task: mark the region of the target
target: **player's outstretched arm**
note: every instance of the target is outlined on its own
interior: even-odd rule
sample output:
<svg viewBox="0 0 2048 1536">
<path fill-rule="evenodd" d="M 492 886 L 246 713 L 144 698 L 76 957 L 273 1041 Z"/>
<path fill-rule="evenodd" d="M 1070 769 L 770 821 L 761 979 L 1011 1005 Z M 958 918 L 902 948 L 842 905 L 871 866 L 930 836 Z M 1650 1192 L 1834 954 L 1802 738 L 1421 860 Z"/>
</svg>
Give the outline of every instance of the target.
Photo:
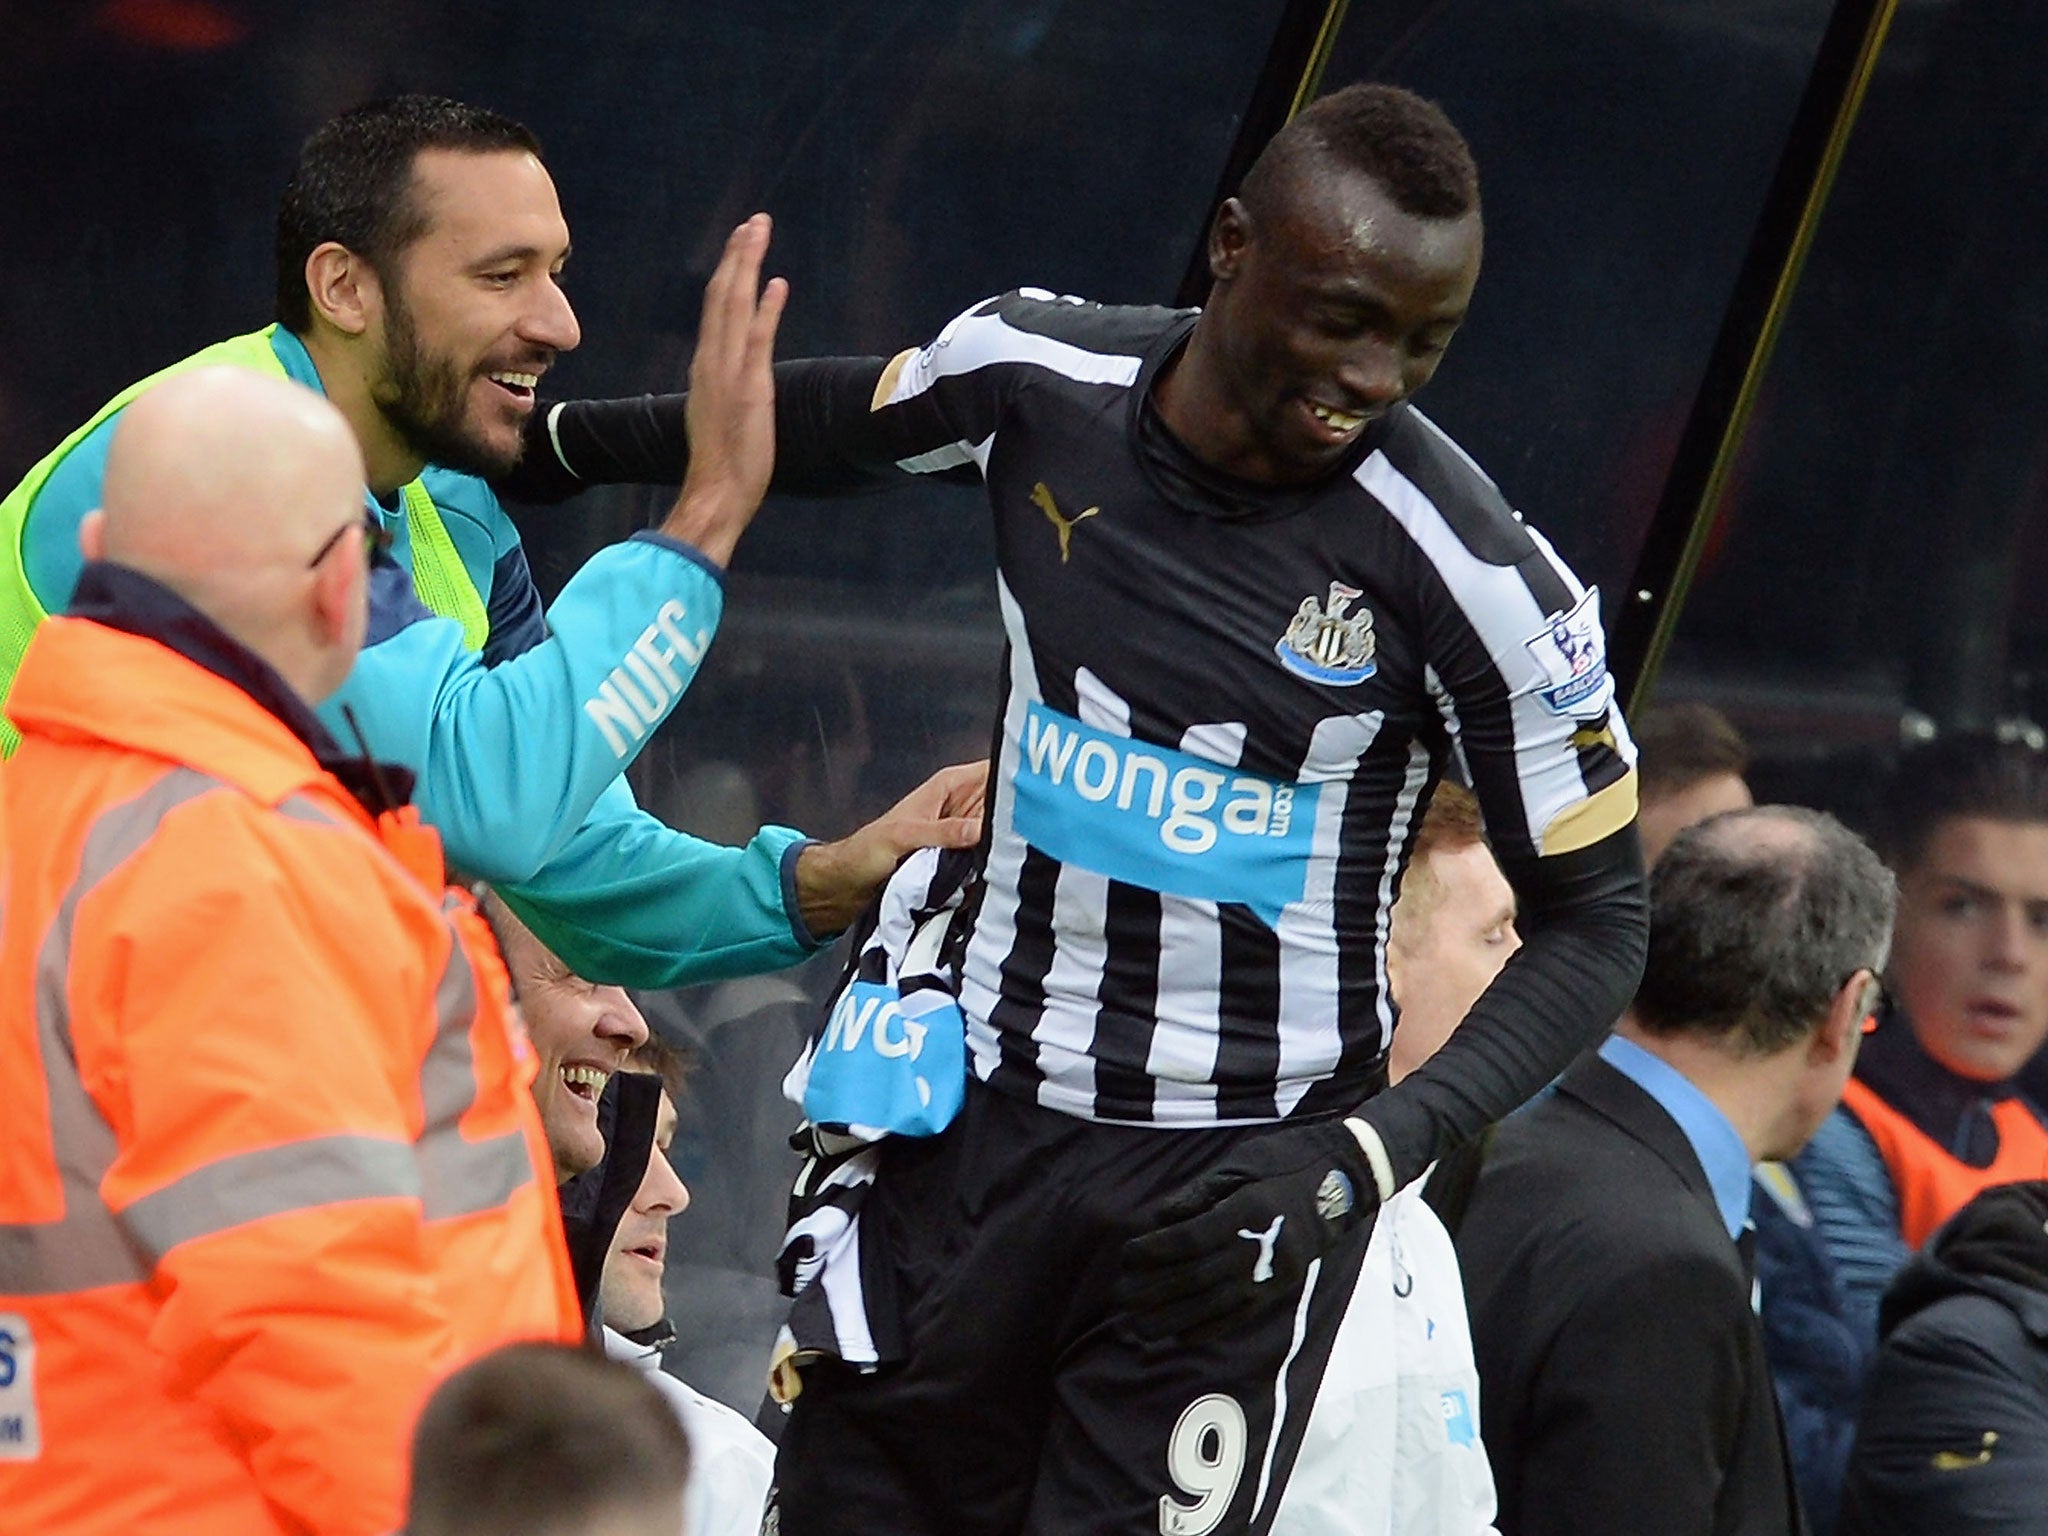
<svg viewBox="0 0 2048 1536">
<path fill-rule="evenodd" d="M 1633 823 L 1586 849 L 1511 868 L 1526 940 L 1449 1040 L 1426 1064 L 1343 1119 L 1279 1128 L 1212 1172 L 1157 1214 L 1158 1229 L 1133 1240 L 1126 1248 L 1121 1304 L 1141 1335 L 1161 1337 L 1209 1332 L 1291 1288 L 1318 1259 L 1438 1157 L 1527 1101 L 1613 1024 L 1640 977 L 1647 931 L 1640 850 Z M 1267 1234 L 1257 1248 L 1246 1239 Z"/>
<path fill-rule="evenodd" d="M 669 393 L 605 400 L 574 400 L 546 404 L 529 418 L 522 461 L 493 487 L 510 500 L 554 505 L 598 484 L 679 484 L 690 471 L 692 436 L 687 422 L 688 394 Z M 869 494 L 905 483 L 909 477 L 882 446 L 869 440 L 866 418 L 887 362 L 879 356 L 788 360 L 774 364 L 776 457 L 769 489 L 788 496 L 825 497 Z"/>
<path fill-rule="evenodd" d="M 770 488 L 781 495 L 835 497 L 887 490 L 914 475 L 972 473 L 972 448 L 993 433 L 1010 392 L 1033 371 L 1018 348 L 1018 331 L 1006 322 L 1014 309 L 1041 307 L 1046 297 L 1022 292 L 984 301 L 956 317 L 928 348 L 907 350 L 893 358 L 853 357 L 794 360 L 774 365 L 776 461 Z M 496 487 L 514 500 L 552 504 L 597 484 L 676 484 L 688 473 L 694 428 L 686 426 L 687 396 L 669 393 L 614 400 L 548 403 L 530 417 L 521 465 Z"/>
<path fill-rule="evenodd" d="M 837 842 L 808 842 L 789 828 L 765 827 L 744 848 L 708 843 L 673 830 L 636 807 L 623 781 L 614 785 L 561 851 L 530 880 L 499 888 L 502 896 L 571 970 L 594 981 L 648 988 L 694 985 L 780 969 L 803 961 L 861 912 L 902 857 L 919 846 L 968 847 L 980 838 L 985 763 L 943 769 L 880 818 Z"/>
<path fill-rule="evenodd" d="M 842 840 L 808 845 L 797 858 L 795 884 L 800 914 L 813 934 L 837 933 L 849 926 L 870 904 L 903 859 L 920 848 L 966 848 L 980 840 L 989 764 L 981 761 L 942 768 L 885 813 Z"/>
</svg>

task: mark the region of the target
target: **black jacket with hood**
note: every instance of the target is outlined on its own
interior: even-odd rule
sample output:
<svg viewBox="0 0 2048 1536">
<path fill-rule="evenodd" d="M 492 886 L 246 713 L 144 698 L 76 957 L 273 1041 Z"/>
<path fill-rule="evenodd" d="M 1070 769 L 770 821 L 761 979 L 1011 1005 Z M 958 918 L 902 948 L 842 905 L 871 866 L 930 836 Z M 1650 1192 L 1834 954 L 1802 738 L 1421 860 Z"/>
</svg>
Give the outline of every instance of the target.
<svg viewBox="0 0 2048 1536">
<path fill-rule="evenodd" d="M 1845 1490 L 1839 1536 L 2048 1536 L 2048 1179 L 1995 1187 L 1978 1196 L 1944 1226 L 1887 1290 L 1880 1314 L 1881 1345 L 1871 1376 Z"/>
<path fill-rule="evenodd" d="M 616 1230 L 642 1183 L 655 1138 L 662 1084 L 660 1077 L 632 1070 L 613 1072 L 599 1101 L 599 1128 L 606 1150 L 601 1163 L 561 1185 L 559 1195 L 566 1238 L 589 1339 L 602 1349 L 601 1278 Z"/>
</svg>

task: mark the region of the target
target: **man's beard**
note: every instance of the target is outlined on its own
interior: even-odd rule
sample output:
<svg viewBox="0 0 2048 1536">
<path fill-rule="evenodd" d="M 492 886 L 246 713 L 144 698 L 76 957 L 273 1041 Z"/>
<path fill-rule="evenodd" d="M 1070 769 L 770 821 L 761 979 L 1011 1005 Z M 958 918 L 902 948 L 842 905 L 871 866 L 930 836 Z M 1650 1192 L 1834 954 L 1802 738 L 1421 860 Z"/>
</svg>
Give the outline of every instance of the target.
<svg viewBox="0 0 2048 1536">
<path fill-rule="evenodd" d="M 384 378 L 372 393 L 373 402 L 409 449 L 428 463 L 486 478 L 502 477 L 516 466 L 523 452 L 523 439 L 516 439 L 507 452 L 468 428 L 466 409 L 472 376 L 464 374 L 450 356 L 427 354 L 404 298 L 395 284 L 387 287 L 390 299 L 386 322 L 386 353 Z"/>
</svg>

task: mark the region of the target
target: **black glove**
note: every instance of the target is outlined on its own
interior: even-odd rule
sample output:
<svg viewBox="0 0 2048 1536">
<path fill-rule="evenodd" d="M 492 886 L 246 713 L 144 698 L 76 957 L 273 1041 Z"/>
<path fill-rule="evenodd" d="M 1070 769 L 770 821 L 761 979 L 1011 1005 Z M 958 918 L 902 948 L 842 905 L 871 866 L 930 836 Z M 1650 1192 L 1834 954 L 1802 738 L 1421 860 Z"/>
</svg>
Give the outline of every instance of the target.
<svg viewBox="0 0 2048 1536">
<path fill-rule="evenodd" d="M 1312 1262 L 1354 1231 L 1364 1240 L 1380 1204 L 1379 1186 L 1370 1161 L 1345 1121 L 1325 1121 L 1281 1128 L 1250 1141 L 1240 1152 L 1164 1204 L 1157 1229 L 1127 1242 L 1116 1302 L 1141 1338 L 1211 1335 L 1243 1314 L 1291 1294 Z"/>
</svg>

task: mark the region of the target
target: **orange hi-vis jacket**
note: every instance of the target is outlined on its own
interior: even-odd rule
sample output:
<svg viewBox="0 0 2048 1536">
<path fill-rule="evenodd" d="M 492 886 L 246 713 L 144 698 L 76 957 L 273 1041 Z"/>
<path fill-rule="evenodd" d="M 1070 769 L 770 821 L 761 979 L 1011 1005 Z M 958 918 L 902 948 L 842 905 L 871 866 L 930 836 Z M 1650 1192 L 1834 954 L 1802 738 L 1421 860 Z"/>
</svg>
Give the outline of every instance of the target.
<svg viewBox="0 0 2048 1536">
<path fill-rule="evenodd" d="M 468 898 L 443 890 L 431 831 L 372 816 L 317 760 L 301 735 L 227 675 L 124 628 L 64 617 L 41 626 L 8 704 L 26 743 L 0 773 L 9 856 L 0 926 L 0 1530 L 207 1536 L 389 1532 L 401 1522 L 409 1432 L 423 1397 L 448 1370 L 501 1341 L 582 1335 L 545 1141 L 530 1095 L 533 1058 L 509 1012 L 503 962 Z"/>
<path fill-rule="evenodd" d="M 1995 1185 L 2048 1178 L 2048 1130 L 2021 1098 L 2008 1096 L 1990 1110 L 2000 1144 L 1991 1164 L 1977 1168 L 1954 1156 L 1863 1081 L 1852 1077 L 1844 1088 L 1843 1103 L 1871 1136 L 1888 1168 L 1897 1198 L 1902 1237 L 1918 1250 L 1940 1226 L 1978 1194 Z"/>
</svg>

